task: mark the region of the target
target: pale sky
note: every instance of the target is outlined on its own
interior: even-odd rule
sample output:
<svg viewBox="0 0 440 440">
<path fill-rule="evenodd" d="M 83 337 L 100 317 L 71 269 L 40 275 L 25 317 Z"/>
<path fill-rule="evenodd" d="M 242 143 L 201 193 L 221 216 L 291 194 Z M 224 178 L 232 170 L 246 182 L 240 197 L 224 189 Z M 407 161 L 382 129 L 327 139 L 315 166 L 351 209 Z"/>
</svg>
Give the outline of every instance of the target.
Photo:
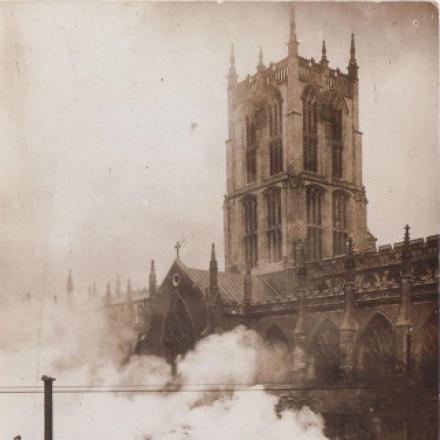
<svg viewBox="0 0 440 440">
<path fill-rule="evenodd" d="M 155 257 L 160 279 L 174 258 L 175 241 L 185 239 L 181 254 L 185 264 L 208 269 L 211 242 L 216 242 L 221 267 L 223 263 L 222 203 L 225 190 L 226 84 L 230 43 L 234 43 L 239 79 L 255 72 L 259 45 L 263 46 L 265 63 L 283 58 L 287 55 L 288 3 L 96 3 L 0 3 L 0 137 L 1 141 L 0 182 L 1 229 L 0 278 L 3 295 L 22 295 L 27 291 L 64 292 L 67 272 L 71 266 L 78 292 L 95 280 L 100 290 L 119 273 L 123 282 L 130 276 L 135 287 L 146 286 L 150 259 Z M 438 124 L 438 12 L 431 3 L 296 3 L 297 28 L 301 56 L 320 58 L 321 39 L 325 38 L 330 66 L 345 71 L 348 62 L 350 33 L 355 32 L 360 81 L 360 112 L 364 157 L 364 183 L 367 189 L 369 225 L 379 244 L 401 241 L 404 224 L 410 223 L 414 238 L 439 233 Z"/>
</svg>

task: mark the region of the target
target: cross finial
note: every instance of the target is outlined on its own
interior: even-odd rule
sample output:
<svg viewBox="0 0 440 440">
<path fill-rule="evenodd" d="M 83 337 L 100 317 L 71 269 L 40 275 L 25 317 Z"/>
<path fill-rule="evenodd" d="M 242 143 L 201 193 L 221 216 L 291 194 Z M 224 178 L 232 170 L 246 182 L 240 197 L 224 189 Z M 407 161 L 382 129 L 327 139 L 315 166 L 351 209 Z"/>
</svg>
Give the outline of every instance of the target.
<svg viewBox="0 0 440 440">
<path fill-rule="evenodd" d="M 182 244 L 178 241 L 177 240 L 175 247 L 174 247 L 176 250 L 176 255 L 179 259 L 180 255 L 180 249 L 182 246 Z"/>
</svg>

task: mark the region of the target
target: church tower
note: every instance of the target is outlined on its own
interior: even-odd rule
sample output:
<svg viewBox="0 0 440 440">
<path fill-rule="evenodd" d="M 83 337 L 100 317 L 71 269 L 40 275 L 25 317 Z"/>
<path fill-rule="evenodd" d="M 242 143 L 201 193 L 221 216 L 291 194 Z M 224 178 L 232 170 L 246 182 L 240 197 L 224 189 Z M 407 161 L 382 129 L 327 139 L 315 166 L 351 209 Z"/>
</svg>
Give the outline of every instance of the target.
<svg viewBox="0 0 440 440">
<path fill-rule="evenodd" d="M 352 237 L 358 250 L 375 248 L 375 239 L 367 229 L 367 200 L 362 181 L 362 134 L 359 130 L 358 69 L 355 53 L 355 38 L 351 35 L 348 69 L 346 73 L 330 67 L 325 42 L 323 42 L 320 61 L 299 56 L 299 43 L 297 39 L 293 5 L 290 5 L 290 25 L 287 58 L 265 66 L 261 47 L 255 73 L 238 82 L 235 66 L 235 57 L 232 47 L 228 80 L 228 138 L 226 142 L 227 158 L 227 192 L 224 203 L 225 266 L 227 271 L 244 273 L 249 263 L 255 273 L 278 272 L 295 265 L 294 244 L 304 239 L 306 246 L 306 260 L 310 262 L 344 254 L 348 237 Z"/>
</svg>

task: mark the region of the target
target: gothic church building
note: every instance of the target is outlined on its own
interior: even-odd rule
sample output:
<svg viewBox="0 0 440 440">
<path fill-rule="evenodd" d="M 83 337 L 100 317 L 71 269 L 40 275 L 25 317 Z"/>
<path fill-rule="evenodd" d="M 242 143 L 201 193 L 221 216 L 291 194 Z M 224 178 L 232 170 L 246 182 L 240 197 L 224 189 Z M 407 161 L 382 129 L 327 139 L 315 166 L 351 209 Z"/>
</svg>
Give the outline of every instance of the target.
<svg viewBox="0 0 440 440">
<path fill-rule="evenodd" d="M 228 103 L 227 182 L 224 210 L 225 272 L 218 271 L 215 249 L 212 245 L 209 269 L 195 269 L 187 266 L 178 255 L 151 301 L 148 335 L 138 346 L 139 351 L 164 355 L 173 364 L 176 356 L 183 355 L 201 338 L 209 333 L 226 331 L 242 324 L 254 329 L 268 342 L 284 348 L 289 371 L 284 380 L 292 385 L 291 390 L 279 390 L 280 407 L 308 405 L 325 416 L 327 436 L 332 439 L 437 439 L 437 385 L 438 355 L 437 310 L 439 236 L 411 239 L 409 226 L 402 232 L 403 242 L 376 247 L 376 238 L 368 231 L 366 194 L 362 179 L 362 135 L 359 125 L 359 82 L 354 35 L 347 39 L 347 71 L 330 68 L 324 41 L 319 61 L 300 57 L 293 8 L 291 13 L 287 58 L 265 66 L 261 49 L 255 73 L 238 82 L 232 50 L 227 85 Z"/>
</svg>

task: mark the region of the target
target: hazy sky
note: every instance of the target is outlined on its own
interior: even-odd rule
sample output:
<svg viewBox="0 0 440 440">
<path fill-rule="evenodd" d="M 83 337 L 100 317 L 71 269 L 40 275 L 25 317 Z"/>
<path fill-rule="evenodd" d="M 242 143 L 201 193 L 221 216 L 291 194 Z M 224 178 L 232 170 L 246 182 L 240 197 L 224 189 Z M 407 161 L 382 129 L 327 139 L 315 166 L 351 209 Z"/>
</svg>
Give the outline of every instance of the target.
<svg viewBox="0 0 440 440">
<path fill-rule="evenodd" d="M 226 83 L 230 43 L 234 42 L 239 78 L 255 72 L 259 45 L 263 45 L 265 62 L 276 61 L 287 55 L 288 3 L 96 3 L 0 3 L 0 193 L 1 225 L 0 280 L 4 294 L 22 294 L 29 290 L 64 291 L 67 270 L 71 266 L 77 290 L 83 290 L 95 279 L 100 289 L 119 274 L 123 280 L 130 276 L 135 287 L 145 286 L 150 258 L 156 258 L 159 274 L 163 275 L 174 257 L 175 240 L 185 240 L 181 258 L 189 265 L 208 268 L 210 242 L 217 242 L 219 258 L 223 266 L 222 202 L 225 189 Z M 301 56 L 320 58 L 321 39 L 325 37 L 330 65 L 346 71 L 351 31 L 355 32 L 360 81 L 360 111 L 364 158 L 364 180 L 369 201 L 369 225 L 379 244 L 401 240 L 403 224 L 410 223 L 414 237 L 439 233 L 438 168 L 438 39 L 437 10 L 429 3 L 395 3 L 296 3 L 297 28 Z"/>
</svg>

